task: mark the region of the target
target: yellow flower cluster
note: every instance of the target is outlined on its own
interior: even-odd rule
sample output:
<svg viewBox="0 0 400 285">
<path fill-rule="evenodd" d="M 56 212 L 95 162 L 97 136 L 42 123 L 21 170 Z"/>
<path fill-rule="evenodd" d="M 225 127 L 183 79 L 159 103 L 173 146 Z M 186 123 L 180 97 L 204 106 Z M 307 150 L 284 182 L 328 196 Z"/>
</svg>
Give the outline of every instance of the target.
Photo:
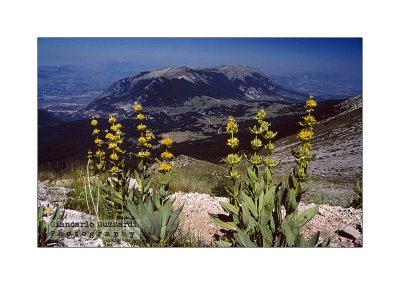
<svg viewBox="0 0 400 285">
<path fill-rule="evenodd" d="M 161 139 L 161 144 L 166 146 L 169 147 L 171 146 L 173 142 L 167 134 L 162 141 Z"/>
<path fill-rule="evenodd" d="M 140 158 L 145 158 L 149 156 L 150 154 L 150 152 L 146 150 L 147 151 L 140 151 L 135 155 Z"/>
<path fill-rule="evenodd" d="M 311 112 L 309 111 L 308 110 L 311 110 L 317 106 L 317 104 L 315 100 L 313 100 L 313 96 L 311 95 L 310 95 L 308 100 L 306 102 L 305 106 L 307 109 L 307 112 Z"/>
<path fill-rule="evenodd" d="M 146 129 L 146 125 L 145 125 L 141 123 L 137 126 L 137 130 L 142 131 Z"/>
<path fill-rule="evenodd" d="M 118 160 L 119 157 L 118 156 L 116 153 L 112 153 L 110 156 L 110 159 L 114 160 Z"/>
<path fill-rule="evenodd" d="M 227 145 L 230 146 L 231 148 L 235 148 L 239 145 L 239 141 L 238 138 L 234 137 L 229 139 L 228 138 Z"/>
<path fill-rule="evenodd" d="M 257 120 L 260 125 L 261 123 L 264 119 L 266 115 L 266 111 L 264 109 L 260 109 L 257 114 L 256 117 Z"/>
<path fill-rule="evenodd" d="M 165 151 L 161 154 L 161 158 L 165 160 L 169 160 L 173 158 L 174 157 L 173 154 L 167 151 Z"/>
<path fill-rule="evenodd" d="M 162 162 L 161 164 L 160 162 L 159 168 L 159 172 L 164 173 L 166 173 L 170 171 L 172 167 L 172 166 L 166 163 Z"/>
<path fill-rule="evenodd" d="M 142 106 L 136 101 L 135 103 L 134 101 L 134 111 L 137 112 L 141 111 L 142 110 Z"/>
<path fill-rule="evenodd" d="M 116 122 L 116 118 L 112 115 L 111 114 L 108 120 L 108 121 L 110 124 L 114 124 Z"/>
<path fill-rule="evenodd" d="M 226 132 L 230 134 L 233 134 L 238 132 L 238 125 L 232 116 L 229 116 L 228 118 L 228 122 L 226 128 Z"/>
<path fill-rule="evenodd" d="M 262 141 L 256 136 L 251 142 L 251 145 L 254 150 L 258 149 L 259 148 L 263 145 Z"/>
<path fill-rule="evenodd" d="M 309 141 L 312 137 L 314 133 L 312 133 L 314 132 L 308 129 L 306 129 L 301 131 L 300 131 L 298 135 L 298 138 L 302 141 Z"/>
</svg>

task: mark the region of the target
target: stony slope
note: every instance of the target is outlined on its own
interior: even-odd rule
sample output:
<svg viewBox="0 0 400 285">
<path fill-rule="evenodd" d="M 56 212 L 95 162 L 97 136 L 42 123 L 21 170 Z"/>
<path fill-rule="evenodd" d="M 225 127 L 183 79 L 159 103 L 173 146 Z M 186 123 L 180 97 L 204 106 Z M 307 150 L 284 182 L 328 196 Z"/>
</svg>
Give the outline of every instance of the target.
<svg viewBox="0 0 400 285">
<path fill-rule="evenodd" d="M 309 170 L 314 182 L 314 192 L 322 191 L 323 193 L 330 202 L 343 205 L 350 200 L 353 194 L 352 192 L 355 178 L 361 177 L 362 171 L 362 98 L 361 95 L 349 99 L 334 106 L 334 114 L 319 122 L 315 128 L 315 137 L 313 140 L 313 149 L 312 153 L 316 153 L 316 159 L 312 161 Z M 293 165 L 293 159 L 288 150 L 290 148 L 295 148 L 298 144 L 295 134 L 275 142 L 277 146 L 274 157 L 282 162 L 282 165 L 278 172 L 288 172 Z"/>
<path fill-rule="evenodd" d="M 308 238 L 317 231 L 321 231 L 321 240 L 328 234 L 332 236 L 331 247 L 347 247 L 362 246 L 362 210 L 325 205 L 321 205 L 320 210 L 311 222 L 302 228 L 302 233 Z M 206 194 L 192 193 L 175 193 L 170 196 L 175 199 L 174 208 L 184 204 L 180 217 L 182 225 L 181 230 L 188 232 L 204 240 L 207 244 L 212 246 L 216 237 L 221 234 L 221 229 L 212 222 L 208 213 L 224 213 L 219 204 L 220 201 L 227 201 L 227 198 L 221 197 L 214 197 Z M 93 220 L 95 218 L 85 213 L 64 208 L 67 193 L 75 190 L 59 186 L 51 186 L 38 182 L 38 204 L 51 209 L 50 215 L 54 212 L 56 206 L 61 208 L 64 215 L 63 222 L 82 222 L 88 220 Z M 51 246 L 62 247 L 103 247 L 105 243 L 100 239 L 92 239 L 85 237 L 72 237 L 63 237 Z M 115 247 L 128 247 L 133 246 L 125 242 L 114 242 L 109 245 Z M 301 203 L 299 207 L 299 211 L 303 211 L 315 205 Z M 68 186 L 70 180 L 64 180 L 60 181 L 56 181 L 51 185 L 61 185 Z"/>
</svg>

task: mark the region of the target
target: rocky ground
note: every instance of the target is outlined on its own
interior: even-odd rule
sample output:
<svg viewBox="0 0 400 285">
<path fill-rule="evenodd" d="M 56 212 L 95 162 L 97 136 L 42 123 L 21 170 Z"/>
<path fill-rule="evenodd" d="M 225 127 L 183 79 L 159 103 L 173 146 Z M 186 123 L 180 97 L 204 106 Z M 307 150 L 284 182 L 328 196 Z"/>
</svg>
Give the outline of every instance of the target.
<svg viewBox="0 0 400 285">
<path fill-rule="evenodd" d="M 307 240 L 317 231 L 321 231 L 320 240 L 321 242 L 326 235 L 332 234 L 331 247 L 349 247 L 362 246 L 362 209 L 344 208 L 338 206 L 320 205 L 320 209 L 317 215 L 308 223 L 301 230 Z M 221 235 L 221 229 L 213 223 L 208 214 L 209 213 L 225 213 L 219 204 L 220 201 L 227 201 L 227 198 L 215 197 L 206 194 L 190 193 L 176 193 L 170 196 L 176 199 L 175 206 L 185 204 L 180 217 L 184 228 L 192 233 L 205 240 L 209 244 L 211 245 L 216 235 Z M 299 210 L 301 212 L 316 205 L 300 203 Z"/>
<path fill-rule="evenodd" d="M 344 208 L 337 206 L 321 205 L 318 213 L 313 220 L 302 228 L 302 233 L 308 238 L 317 231 L 321 231 L 320 241 L 327 235 L 331 233 L 332 237 L 331 247 L 355 247 L 362 246 L 362 209 Z M 208 213 L 224 213 L 219 204 L 220 201 L 227 201 L 227 198 L 219 197 L 214 197 L 206 194 L 192 193 L 175 193 L 170 196 L 175 199 L 175 206 L 184 205 L 181 215 L 182 228 L 184 232 L 189 232 L 201 239 L 208 245 L 212 245 L 216 236 L 221 235 L 221 229 L 212 222 Z M 55 211 L 57 206 L 62 210 L 63 218 L 62 222 L 78 222 L 94 220 L 94 217 L 84 213 L 64 208 L 67 193 L 74 190 L 60 186 L 49 186 L 43 183 L 38 183 L 38 206 L 42 205 L 47 208 L 51 209 L 49 216 Z M 104 243 L 100 238 L 76 237 L 72 236 L 62 238 L 50 245 L 60 247 L 105 247 Z M 105 245 L 113 247 L 131 247 L 132 245 L 127 242 L 110 242 Z M 299 211 L 303 211 L 315 205 L 313 204 L 304 204 L 300 203 Z M 68 181 L 58 181 L 56 185 L 67 185 Z"/>
</svg>

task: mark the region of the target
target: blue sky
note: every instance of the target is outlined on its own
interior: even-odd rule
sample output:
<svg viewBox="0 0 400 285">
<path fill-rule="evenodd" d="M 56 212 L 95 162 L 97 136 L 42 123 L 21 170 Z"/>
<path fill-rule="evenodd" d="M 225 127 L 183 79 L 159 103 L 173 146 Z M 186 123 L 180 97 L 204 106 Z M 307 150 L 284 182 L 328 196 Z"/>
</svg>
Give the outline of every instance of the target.
<svg viewBox="0 0 400 285">
<path fill-rule="evenodd" d="M 255 66 L 263 70 L 268 74 L 274 74 L 295 73 L 307 71 L 332 72 L 350 76 L 361 77 L 362 67 L 362 38 L 357 38 L 38 38 L 38 66 L 53 65 L 84 65 L 115 62 L 127 62 L 132 63 L 143 69 L 153 69 L 170 66 L 207 67 L 223 64 L 245 64 Z"/>
</svg>

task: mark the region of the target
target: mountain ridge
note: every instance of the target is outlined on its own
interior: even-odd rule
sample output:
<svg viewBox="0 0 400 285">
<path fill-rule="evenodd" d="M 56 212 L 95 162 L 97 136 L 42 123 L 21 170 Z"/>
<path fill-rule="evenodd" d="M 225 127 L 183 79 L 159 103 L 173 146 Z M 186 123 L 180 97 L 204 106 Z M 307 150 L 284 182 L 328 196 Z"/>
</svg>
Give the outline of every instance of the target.
<svg viewBox="0 0 400 285">
<path fill-rule="evenodd" d="M 108 113 L 121 111 L 126 112 L 133 102 L 137 101 L 146 106 L 165 106 L 181 104 L 195 97 L 207 96 L 216 99 L 231 99 L 243 101 L 260 100 L 277 101 L 295 103 L 302 102 L 307 98 L 308 94 L 294 91 L 284 88 L 269 78 L 260 70 L 254 67 L 243 65 L 221 65 L 216 67 L 202 68 L 192 69 L 184 66 L 172 67 L 168 67 L 151 71 L 147 71 L 141 72 L 131 77 L 127 77 L 119 80 L 113 83 L 100 94 L 99 98 L 94 100 L 81 110 L 81 114 Z"/>
</svg>

